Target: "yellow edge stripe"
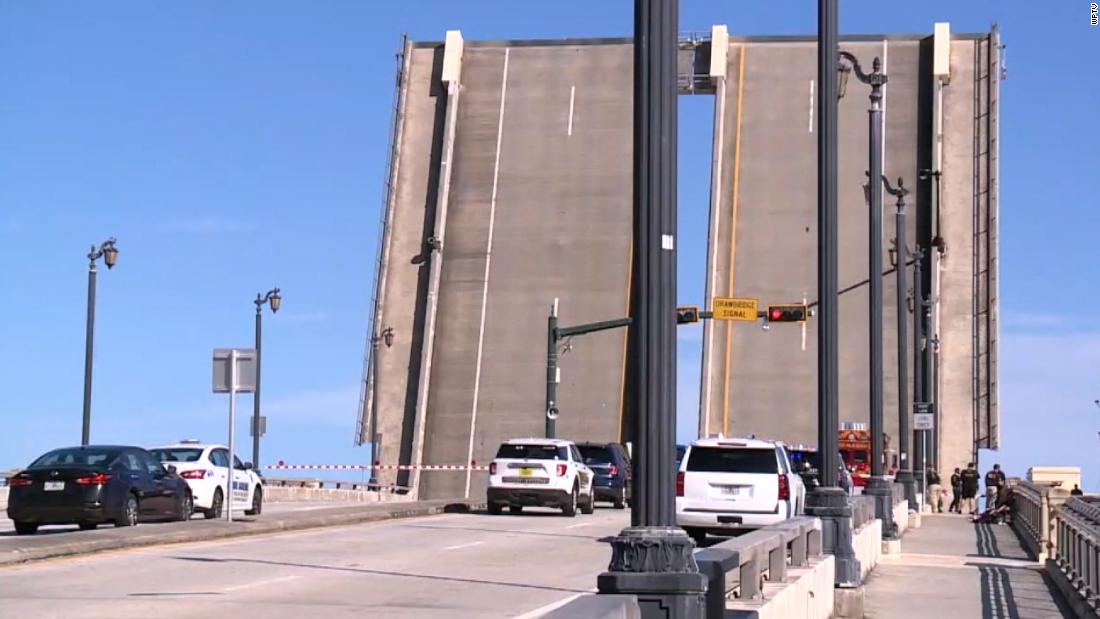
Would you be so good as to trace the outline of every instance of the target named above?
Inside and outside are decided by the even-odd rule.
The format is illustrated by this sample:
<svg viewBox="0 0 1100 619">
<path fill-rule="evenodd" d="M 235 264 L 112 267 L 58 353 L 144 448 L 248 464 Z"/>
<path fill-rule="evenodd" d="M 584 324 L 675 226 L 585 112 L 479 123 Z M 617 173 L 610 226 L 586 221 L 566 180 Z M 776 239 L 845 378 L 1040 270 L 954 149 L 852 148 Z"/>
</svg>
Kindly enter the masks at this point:
<svg viewBox="0 0 1100 619">
<path fill-rule="evenodd" d="M 625 330 L 623 345 L 623 359 L 621 379 L 621 395 L 618 428 L 620 442 L 625 443 L 628 439 L 624 435 L 623 421 L 627 404 L 626 387 L 629 336 L 631 327 L 629 327 Z M 628 254 L 628 265 L 627 284 L 626 307 L 625 316 L 630 316 L 630 306 L 632 287 L 633 263 L 633 238 L 631 238 Z"/>
<path fill-rule="evenodd" d="M 732 195 L 732 216 L 730 222 L 730 247 L 728 296 L 734 297 L 735 267 L 735 257 L 737 222 L 739 203 L 740 161 L 742 126 L 743 92 L 745 64 L 745 45 L 741 44 L 739 48 L 738 93 L 736 119 L 736 133 L 733 169 L 734 173 Z M 730 374 L 733 322 L 726 322 L 726 345 L 724 369 L 723 421 L 722 426 L 724 435 L 729 435 L 729 406 Z"/>
</svg>

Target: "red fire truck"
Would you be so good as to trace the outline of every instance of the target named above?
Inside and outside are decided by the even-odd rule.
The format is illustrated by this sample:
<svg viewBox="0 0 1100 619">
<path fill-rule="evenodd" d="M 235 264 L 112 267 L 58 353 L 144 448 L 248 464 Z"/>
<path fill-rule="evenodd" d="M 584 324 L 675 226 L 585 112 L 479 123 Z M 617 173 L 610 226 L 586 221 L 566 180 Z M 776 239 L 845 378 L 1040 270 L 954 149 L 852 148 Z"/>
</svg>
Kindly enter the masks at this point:
<svg viewBox="0 0 1100 619">
<path fill-rule="evenodd" d="M 865 423 L 845 422 L 839 431 L 838 444 L 840 454 L 845 464 L 852 473 L 854 486 L 864 487 L 871 474 L 871 433 Z M 885 472 L 888 476 L 892 475 L 895 468 L 893 461 L 893 452 L 890 448 L 888 434 L 884 438 L 884 456 Z"/>
</svg>

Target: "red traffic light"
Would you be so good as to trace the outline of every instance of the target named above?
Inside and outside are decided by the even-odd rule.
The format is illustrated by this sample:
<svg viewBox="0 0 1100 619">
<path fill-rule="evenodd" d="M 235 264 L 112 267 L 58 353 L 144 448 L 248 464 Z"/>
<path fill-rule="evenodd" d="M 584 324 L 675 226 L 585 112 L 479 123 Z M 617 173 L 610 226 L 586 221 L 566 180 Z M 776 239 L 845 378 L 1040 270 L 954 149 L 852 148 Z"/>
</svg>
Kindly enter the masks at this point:
<svg viewBox="0 0 1100 619">
<path fill-rule="evenodd" d="M 767 315 L 769 322 L 803 322 L 807 320 L 808 312 L 808 306 L 801 304 L 795 305 L 777 305 L 769 306 Z"/>
</svg>

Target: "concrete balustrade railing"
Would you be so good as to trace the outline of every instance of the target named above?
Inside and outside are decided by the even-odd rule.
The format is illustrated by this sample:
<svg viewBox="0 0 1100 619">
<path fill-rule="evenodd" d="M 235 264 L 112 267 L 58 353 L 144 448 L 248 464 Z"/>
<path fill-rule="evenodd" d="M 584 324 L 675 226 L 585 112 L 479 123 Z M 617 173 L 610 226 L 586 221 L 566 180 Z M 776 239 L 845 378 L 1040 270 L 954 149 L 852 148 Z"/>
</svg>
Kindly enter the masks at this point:
<svg viewBox="0 0 1100 619">
<path fill-rule="evenodd" d="M 356 482 L 335 480 L 325 480 L 313 478 L 286 478 L 264 477 L 263 482 L 265 486 L 274 487 L 290 487 L 320 489 L 367 491 L 401 492 L 403 489 L 407 492 L 408 488 L 401 486 L 372 484 L 365 482 Z"/>
<path fill-rule="evenodd" d="M 852 509 L 852 530 L 855 531 L 876 518 L 874 497 L 860 495 L 851 497 L 850 496 L 849 503 Z"/>
<path fill-rule="evenodd" d="M 1069 496 L 1069 492 L 1054 483 L 1021 480 L 1011 487 L 1014 493 L 1012 525 L 1022 539 L 1027 550 L 1040 562 L 1050 557 L 1057 542 L 1057 532 L 1055 528 L 1055 522 L 1057 511 Z"/>
<path fill-rule="evenodd" d="M 1070 497 L 1061 507 L 1054 519 L 1057 534 L 1051 558 L 1046 561 L 1047 571 L 1080 617 L 1096 617 L 1100 612 L 1100 497 Z"/>
<path fill-rule="evenodd" d="M 707 591 L 705 595 L 705 616 L 709 619 L 720 619 L 727 616 L 727 603 L 739 600 L 761 600 L 764 583 L 788 583 L 788 568 L 805 568 L 823 553 L 822 525 L 818 518 L 800 516 L 725 541 L 697 552 L 695 556 L 700 571 L 707 579 Z M 590 595 L 580 597 L 543 617 L 547 619 L 575 619 L 595 617 L 637 617 L 637 601 L 633 596 L 611 595 Z M 832 585 L 832 572 L 822 582 Z"/>
</svg>

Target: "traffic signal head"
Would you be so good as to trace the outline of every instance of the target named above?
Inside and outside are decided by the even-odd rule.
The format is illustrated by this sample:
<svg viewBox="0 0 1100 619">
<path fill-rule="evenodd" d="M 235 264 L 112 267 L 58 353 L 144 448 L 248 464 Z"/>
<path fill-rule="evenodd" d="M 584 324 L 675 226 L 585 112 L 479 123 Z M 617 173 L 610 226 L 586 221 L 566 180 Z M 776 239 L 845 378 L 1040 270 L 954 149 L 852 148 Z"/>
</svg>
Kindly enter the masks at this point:
<svg viewBox="0 0 1100 619">
<path fill-rule="evenodd" d="M 676 309 L 677 324 L 686 324 L 699 322 L 700 318 L 700 310 L 698 306 L 683 306 Z"/>
<path fill-rule="evenodd" d="M 808 312 L 807 306 L 803 304 L 794 304 L 790 305 L 768 305 L 767 320 L 770 322 L 803 322 L 807 320 Z"/>
</svg>

